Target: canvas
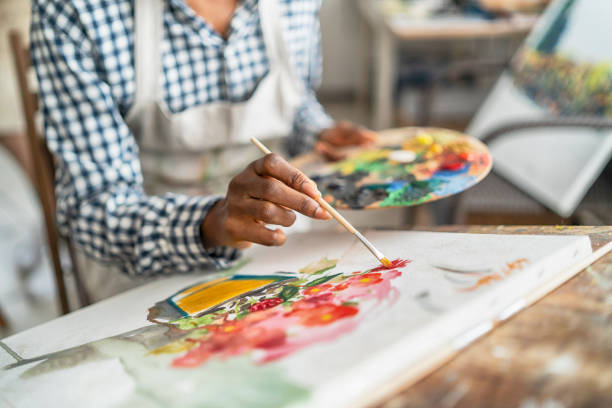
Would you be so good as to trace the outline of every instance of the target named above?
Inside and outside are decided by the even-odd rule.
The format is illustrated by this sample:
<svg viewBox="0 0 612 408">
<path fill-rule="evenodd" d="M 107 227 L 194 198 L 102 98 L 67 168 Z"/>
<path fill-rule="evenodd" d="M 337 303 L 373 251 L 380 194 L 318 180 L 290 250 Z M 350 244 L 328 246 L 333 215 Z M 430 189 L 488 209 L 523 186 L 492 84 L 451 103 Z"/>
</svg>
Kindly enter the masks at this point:
<svg viewBox="0 0 612 408">
<path fill-rule="evenodd" d="M 612 119 L 612 47 L 607 39 L 612 38 L 612 26 L 607 22 L 612 10 L 612 2 L 592 0 L 554 0 L 548 8 L 513 60 L 510 69 L 505 71 L 469 126 L 467 134 L 480 138 L 500 126 L 538 120 L 554 120 L 556 116 L 602 119 Z M 552 128 L 531 128 L 509 132 L 490 145 L 495 163 L 494 170 L 540 202 L 563 217 L 570 217 L 612 156 L 612 131 L 580 127 Z"/>
<path fill-rule="evenodd" d="M 125 407 L 358 406 L 367 402 L 399 378 L 417 377 L 425 373 L 420 367 L 446 351 L 458 350 L 492 327 L 494 321 L 505 319 L 524 306 L 524 297 L 591 252 L 589 237 L 423 233 L 419 232 L 370 232 L 366 236 L 394 260 L 392 268 L 383 268 L 348 234 L 323 233 L 295 235 L 282 249 L 256 248 L 248 253 L 249 260 L 235 270 L 203 278 L 178 277 L 150 284 L 5 340 L 12 353 L 0 352 L 0 401 L 10 406 L 76 406 Z M 217 299 L 216 305 L 209 305 L 210 297 Z"/>
<path fill-rule="evenodd" d="M 334 207 L 340 209 L 367 209 L 411 206 L 437 200 L 463 191 L 471 187 L 483 179 L 491 169 L 491 159 L 487 147 L 478 141 L 455 131 L 436 128 L 404 128 L 380 132 L 380 139 L 376 146 L 347 149 L 347 157 L 339 162 L 329 162 L 317 155 L 311 154 L 295 160 L 294 164 L 316 182 L 325 199 Z"/>
</svg>

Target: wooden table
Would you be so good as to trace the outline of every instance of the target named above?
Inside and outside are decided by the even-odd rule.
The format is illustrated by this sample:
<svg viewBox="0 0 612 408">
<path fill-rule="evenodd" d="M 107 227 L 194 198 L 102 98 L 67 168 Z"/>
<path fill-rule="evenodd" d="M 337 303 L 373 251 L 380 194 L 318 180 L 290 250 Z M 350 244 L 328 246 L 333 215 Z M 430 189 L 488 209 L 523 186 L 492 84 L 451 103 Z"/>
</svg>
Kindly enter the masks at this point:
<svg viewBox="0 0 612 408">
<path fill-rule="evenodd" d="M 531 307 L 521 312 L 470 346 L 450 362 L 413 386 L 407 388 L 388 398 L 382 407 L 571 407 L 612 407 L 612 252 L 607 255 Z M 594 251 L 612 240 L 612 227 L 511 227 L 451 226 L 425 229 L 434 231 L 509 234 L 553 234 L 590 235 Z"/>
<path fill-rule="evenodd" d="M 537 20 L 537 16 L 517 16 L 492 20 L 488 20 L 465 16 L 439 16 L 428 18 L 414 18 L 400 15 L 386 14 L 382 9 L 380 1 L 360 0 L 358 4 L 360 13 L 370 30 L 360 29 L 359 50 L 361 54 L 373 52 L 372 57 L 374 84 L 374 97 L 373 128 L 378 129 L 394 127 L 393 118 L 394 107 L 393 98 L 397 64 L 396 59 L 399 46 L 424 41 L 443 41 L 446 45 L 451 41 L 481 39 L 489 39 L 524 35 L 531 30 Z M 363 95 L 367 92 L 369 72 L 368 65 L 363 61 L 370 61 L 369 55 L 360 55 L 358 67 L 358 94 Z"/>
</svg>

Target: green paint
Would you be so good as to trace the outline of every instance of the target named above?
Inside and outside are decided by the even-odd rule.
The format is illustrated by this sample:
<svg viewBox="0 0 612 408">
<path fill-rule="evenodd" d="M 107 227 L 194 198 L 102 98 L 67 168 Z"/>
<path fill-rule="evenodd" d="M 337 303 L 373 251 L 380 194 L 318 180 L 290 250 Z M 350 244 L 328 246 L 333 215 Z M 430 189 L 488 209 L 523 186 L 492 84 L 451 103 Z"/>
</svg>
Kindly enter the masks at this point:
<svg viewBox="0 0 612 408">
<path fill-rule="evenodd" d="M 339 274 L 330 275 L 319 278 L 312 281 L 306 284 L 305 283 L 305 287 L 312 287 L 326 282 L 338 276 L 342 275 L 342 273 L 337 273 Z"/>
<path fill-rule="evenodd" d="M 211 324 L 219 317 L 215 314 L 206 314 L 199 317 L 187 317 L 170 322 L 170 324 L 176 325 L 179 329 L 184 330 L 189 330 L 197 328 L 203 326 Z"/>
<path fill-rule="evenodd" d="M 288 286 L 284 286 L 279 295 L 279 297 L 284 300 L 282 301 L 287 301 L 294 297 L 298 292 L 299 294 L 299 287 L 291 285 L 286 285 Z"/>
<path fill-rule="evenodd" d="M 312 263 L 305 267 L 299 270 L 299 273 L 309 275 L 321 274 L 329 270 L 333 269 L 336 265 L 338 261 L 337 259 L 328 259 L 327 257 L 323 257 L 317 261 Z"/>
<path fill-rule="evenodd" d="M 274 364 L 256 365 L 247 357 L 229 359 L 224 361 L 212 360 L 203 365 L 193 368 L 167 368 L 172 356 L 154 356 L 144 359 L 138 357 L 138 352 L 132 352 L 121 358 L 123 366 L 136 383 L 136 389 L 132 398 L 124 403 L 122 407 L 131 407 L 146 402 L 145 406 L 158 407 L 194 407 L 221 408 L 246 407 L 261 408 L 286 406 L 307 398 L 310 394 L 307 389 L 290 381 L 280 366 Z"/>
</svg>

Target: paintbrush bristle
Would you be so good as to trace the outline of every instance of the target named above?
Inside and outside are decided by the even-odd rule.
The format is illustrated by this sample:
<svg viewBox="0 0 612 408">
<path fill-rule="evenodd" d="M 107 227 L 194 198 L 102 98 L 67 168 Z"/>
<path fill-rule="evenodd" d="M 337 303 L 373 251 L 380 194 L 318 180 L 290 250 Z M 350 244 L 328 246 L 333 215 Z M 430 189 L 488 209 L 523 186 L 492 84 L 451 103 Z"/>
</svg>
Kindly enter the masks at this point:
<svg viewBox="0 0 612 408">
<path fill-rule="evenodd" d="M 384 257 L 380 260 L 384 267 L 388 268 L 392 267 L 392 263 L 385 257 Z"/>
</svg>

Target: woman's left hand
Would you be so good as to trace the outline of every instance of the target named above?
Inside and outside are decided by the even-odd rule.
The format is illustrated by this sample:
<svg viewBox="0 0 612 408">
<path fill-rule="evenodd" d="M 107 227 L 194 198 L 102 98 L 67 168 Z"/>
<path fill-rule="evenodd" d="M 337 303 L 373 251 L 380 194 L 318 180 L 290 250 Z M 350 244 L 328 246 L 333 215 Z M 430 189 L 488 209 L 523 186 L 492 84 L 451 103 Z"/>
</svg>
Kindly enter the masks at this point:
<svg viewBox="0 0 612 408">
<path fill-rule="evenodd" d="M 368 129 L 346 121 L 341 121 L 336 123 L 334 127 L 326 129 L 320 133 L 319 138 L 315 146 L 315 151 L 330 160 L 338 160 L 343 159 L 346 155 L 342 152 L 340 148 L 350 146 L 361 146 L 371 144 L 377 141 L 378 137 L 376 133 Z"/>
</svg>

